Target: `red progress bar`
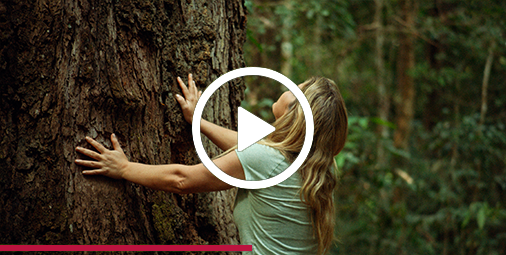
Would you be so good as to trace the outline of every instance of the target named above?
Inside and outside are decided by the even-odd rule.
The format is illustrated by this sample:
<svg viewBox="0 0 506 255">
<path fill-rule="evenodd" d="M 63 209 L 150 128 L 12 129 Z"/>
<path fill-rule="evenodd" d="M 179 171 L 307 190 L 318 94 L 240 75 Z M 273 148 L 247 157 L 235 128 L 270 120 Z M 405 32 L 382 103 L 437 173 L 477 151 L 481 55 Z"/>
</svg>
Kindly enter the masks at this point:
<svg viewBox="0 0 506 255">
<path fill-rule="evenodd" d="M 0 245 L 0 251 L 252 251 L 252 245 Z"/>
</svg>

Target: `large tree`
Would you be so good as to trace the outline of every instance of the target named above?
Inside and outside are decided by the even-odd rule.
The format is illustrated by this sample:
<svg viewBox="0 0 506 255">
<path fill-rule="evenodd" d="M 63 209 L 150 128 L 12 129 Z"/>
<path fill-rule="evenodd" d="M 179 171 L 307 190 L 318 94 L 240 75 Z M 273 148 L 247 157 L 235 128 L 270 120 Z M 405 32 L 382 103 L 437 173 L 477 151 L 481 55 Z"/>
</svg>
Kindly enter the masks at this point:
<svg viewBox="0 0 506 255">
<path fill-rule="evenodd" d="M 201 1 L 147 0 L 101 1 L 97 0 L 33 1 L 6 1 L 0 2 L 0 243 L 27 244 L 238 244 L 238 238 L 231 211 L 234 196 L 233 191 L 228 191 L 182 196 L 149 190 L 131 183 L 100 177 L 85 177 L 80 173 L 83 169 L 72 163 L 78 156 L 73 148 L 87 145 L 84 138 L 89 135 L 110 147 L 109 135 L 114 131 L 130 160 L 152 164 L 173 163 L 198 164 L 189 125 L 184 120 L 179 106 L 172 96 L 180 92 L 175 78 L 193 72 L 200 90 L 227 71 L 245 66 L 242 55 L 246 21 L 245 10 L 242 0 Z M 235 80 L 216 92 L 207 105 L 204 118 L 232 129 L 236 126 L 236 107 L 240 104 L 244 88 L 242 80 Z M 206 141 L 205 146 L 211 156 L 218 154 L 218 149 Z"/>
</svg>

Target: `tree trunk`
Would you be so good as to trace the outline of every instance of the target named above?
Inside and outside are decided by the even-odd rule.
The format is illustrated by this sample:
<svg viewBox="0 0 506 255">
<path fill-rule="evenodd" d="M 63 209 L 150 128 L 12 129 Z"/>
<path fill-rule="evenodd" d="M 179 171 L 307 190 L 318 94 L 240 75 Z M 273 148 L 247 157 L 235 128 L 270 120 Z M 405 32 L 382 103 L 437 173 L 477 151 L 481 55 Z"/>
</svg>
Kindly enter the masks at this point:
<svg viewBox="0 0 506 255">
<path fill-rule="evenodd" d="M 68 0 L 64 1 L 1 1 L 0 6 L 0 235 L 1 244 L 238 244 L 237 230 L 232 220 L 231 206 L 234 199 L 234 191 L 217 192 L 182 196 L 150 190 L 128 182 L 99 177 L 84 177 L 73 162 L 78 156 L 74 149 L 77 145 L 90 148 L 83 138 L 88 135 L 111 147 L 109 136 L 114 131 L 130 160 L 151 164 L 176 163 L 194 164 L 199 162 L 194 149 L 190 125 L 184 121 L 179 105 L 173 98 L 174 93 L 180 93 L 175 77 L 187 77 L 188 71 L 193 73 L 198 86 L 202 89 L 225 72 L 244 66 L 242 54 L 246 21 L 245 10 L 241 0 L 204 2 L 159 0 L 102 1 L 94 0 L 85 1 Z M 207 105 L 204 118 L 230 128 L 236 128 L 236 110 L 243 96 L 243 80 L 234 80 L 215 93 Z M 207 141 L 207 149 L 213 157 L 219 151 Z"/>
<path fill-rule="evenodd" d="M 282 3 L 290 4 L 285 8 L 290 8 L 291 1 L 268 0 L 252 0 L 252 8 L 256 21 L 252 22 L 248 25 L 248 40 L 250 40 L 246 47 L 246 54 L 250 56 L 249 61 L 246 65 L 268 68 L 280 72 L 286 76 L 290 77 L 292 67 L 290 58 L 294 55 L 291 43 L 283 43 L 289 40 L 291 31 L 285 31 L 292 26 L 293 19 L 284 20 L 285 15 L 277 15 L 276 10 Z M 271 112 L 270 106 L 259 104 L 257 103 L 266 103 L 265 99 L 277 99 L 284 91 L 282 86 L 274 80 L 266 77 L 256 76 L 251 76 L 246 78 L 249 88 L 246 97 L 251 106 L 248 110 L 257 115 L 262 116 L 265 121 L 273 123 L 275 119 Z M 278 35 L 281 35 L 281 42 L 276 39 Z M 279 22 L 279 16 L 283 17 Z"/>
<path fill-rule="evenodd" d="M 403 22 L 399 40 L 400 40 L 400 45 L 397 63 L 397 81 L 398 91 L 400 95 L 396 113 L 396 122 L 397 128 L 394 134 L 394 145 L 399 148 L 406 148 L 407 146 L 411 128 L 411 124 L 414 114 L 414 82 L 412 77 L 407 72 L 415 66 L 414 45 L 412 31 L 414 30 L 416 10 L 416 3 L 412 0 L 401 0 L 399 3 L 402 10 L 402 18 Z"/>
<path fill-rule="evenodd" d="M 313 32 L 312 45 L 313 65 L 313 69 L 317 74 L 321 73 L 322 63 L 322 37 L 323 31 L 322 26 L 324 25 L 323 23 L 323 19 L 322 15 L 318 14 L 317 14 L 315 18 L 315 23 Z"/>
<path fill-rule="evenodd" d="M 495 43 L 492 43 L 492 47 L 491 45 L 489 49 L 489 54 L 487 58 L 486 63 L 484 70 L 483 80 L 482 85 L 482 93 L 481 102 L 480 115 L 479 126 L 482 127 L 485 121 L 485 117 L 487 110 L 487 101 L 488 87 L 493 60 L 494 54 Z"/>
<path fill-rule="evenodd" d="M 384 51 L 383 50 L 385 37 L 384 33 L 383 18 L 383 7 L 384 3 L 383 0 L 375 0 L 375 11 L 374 22 L 377 26 L 376 31 L 376 62 L 378 97 L 379 104 L 378 113 L 378 118 L 387 122 L 390 108 L 390 100 L 385 83 Z M 381 137 L 377 145 L 377 162 L 380 167 L 383 167 L 387 164 L 384 144 L 384 140 L 388 138 L 388 130 L 386 125 L 378 125 L 378 132 Z"/>
<path fill-rule="evenodd" d="M 427 100 L 424 106 L 423 115 L 423 125 L 426 130 L 431 131 L 440 121 L 444 117 L 441 110 L 445 107 L 447 107 L 441 99 L 444 95 L 444 89 L 441 84 L 434 84 L 437 86 L 431 86 L 429 91 L 426 96 Z M 451 47 L 448 44 L 448 34 L 444 32 L 438 34 L 435 38 L 431 38 L 432 43 L 427 44 L 426 53 L 426 60 L 431 68 L 439 74 L 442 68 L 445 66 L 444 59 L 440 58 L 439 56 L 447 54 Z M 455 6 L 450 3 L 445 3 L 444 1 L 436 0 L 432 0 L 432 7 L 428 9 L 427 13 L 430 18 L 436 19 L 444 26 L 450 26 L 448 19 L 448 15 L 455 11 Z"/>
<path fill-rule="evenodd" d="M 288 15 L 282 21 L 282 30 L 280 31 L 282 36 L 281 49 L 281 65 L 280 70 L 282 74 L 288 77 L 292 76 L 293 47 L 292 42 L 292 38 L 291 34 L 293 29 L 293 19 L 292 14 L 293 10 L 292 2 L 290 0 L 284 1 L 284 5 L 287 10 Z"/>
</svg>

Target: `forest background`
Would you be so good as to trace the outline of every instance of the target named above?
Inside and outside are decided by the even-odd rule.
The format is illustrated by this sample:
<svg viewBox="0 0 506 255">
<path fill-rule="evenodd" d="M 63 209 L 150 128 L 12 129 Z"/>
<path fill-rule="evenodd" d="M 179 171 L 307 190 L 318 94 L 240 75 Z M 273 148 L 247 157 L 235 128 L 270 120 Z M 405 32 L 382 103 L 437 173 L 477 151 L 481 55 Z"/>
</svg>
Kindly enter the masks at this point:
<svg viewBox="0 0 506 255">
<path fill-rule="evenodd" d="M 506 114 L 506 2 L 501 0 L 471 1 L 443 0 L 422 1 L 408 0 L 309 0 L 248 0 L 247 40 L 245 46 L 245 61 L 247 66 L 260 66 L 280 71 L 298 84 L 313 75 L 325 76 L 337 82 L 345 99 L 349 114 L 349 137 L 344 151 L 336 157 L 341 176 L 340 186 L 336 199 L 338 207 L 336 232 L 340 241 L 333 249 L 333 254 L 506 254 L 506 176 L 505 172 L 506 138 L 505 126 Z M 269 79 L 247 79 L 246 102 L 242 105 L 265 119 L 273 119 L 270 106 L 284 88 Z"/>
<path fill-rule="evenodd" d="M 338 208 L 336 233 L 339 239 L 331 254 L 506 254 L 506 177 L 505 173 L 506 67 L 506 3 L 502 0 L 463 1 L 451 0 L 282 0 L 176 1 L 172 0 L 90 1 L 43 1 L 1 1 L 0 7 L 0 244 L 237 244 L 239 240 L 230 209 L 234 196 L 233 191 L 180 195 L 153 191 L 128 182 L 99 177 L 86 179 L 74 163 L 76 146 L 88 146 L 83 137 L 90 136 L 110 147 L 109 136 L 115 131 L 130 160 L 149 164 L 176 163 L 197 164 L 190 130 L 173 95 L 180 92 L 174 78 L 193 72 L 200 90 L 226 72 L 244 66 L 258 66 L 277 70 L 299 83 L 316 74 L 336 80 L 345 98 L 349 114 L 349 135 L 345 150 L 336 157 L 341 179 L 336 199 Z M 269 107 L 282 91 L 282 86 L 267 79 L 246 79 L 247 91 L 242 80 L 235 80 L 216 93 L 204 115 L 208 120 L 229 128 L 236 128 L 237 107 L 245 95 L 243 106 L 268 121 L 273 120 Z M 204 146 L 213 155 L 220 153 L 208 140 Z"/>
</svg>

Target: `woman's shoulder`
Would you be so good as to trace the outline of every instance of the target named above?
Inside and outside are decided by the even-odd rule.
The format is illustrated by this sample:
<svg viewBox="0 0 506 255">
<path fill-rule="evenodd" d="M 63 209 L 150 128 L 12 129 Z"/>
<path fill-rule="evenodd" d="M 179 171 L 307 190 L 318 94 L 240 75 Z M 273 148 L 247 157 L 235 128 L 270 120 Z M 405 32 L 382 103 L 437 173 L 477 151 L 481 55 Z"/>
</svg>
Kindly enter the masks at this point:
<svg viewBox="0 0 506 255">
<path fill-rule="evenodd" d="M 253 157 L 257 159 L 265 159 L 269 158 L 279 160 L 285 160 L 285 158 L 278 149 L 260 143 L 256 143 L 241 151 L 236 150 L 237 154 L 239 155 L 239 154 L 250 157 Z"/>
<path fill-rule="evenodd" d="M 281 154 L 278 149 L 272 147 L 262 143 L 260 140 L 259 142 L 255 143 L 251 146 L 249 146 L 256 150 L 264 151 L 268 153 L 272 153 Z"/>
<path fill-rule="evenodd" d="M 251 173 L 256 173 L 260 175 L 256 177 L 251 176 L 253 180 L 260 179 L 265 179 L 270 177 L 271 173 L 282 165 L 286 165 L 286 160 L 284 156 L 276 149 L 269 146 L 262 144 L 256 143 L 241 151 L 236 150 L 237 155 L 242 166 L 245 172 L 246 178 L 248 180 L 252 180 L 247 176 Z"/>
</svg>

